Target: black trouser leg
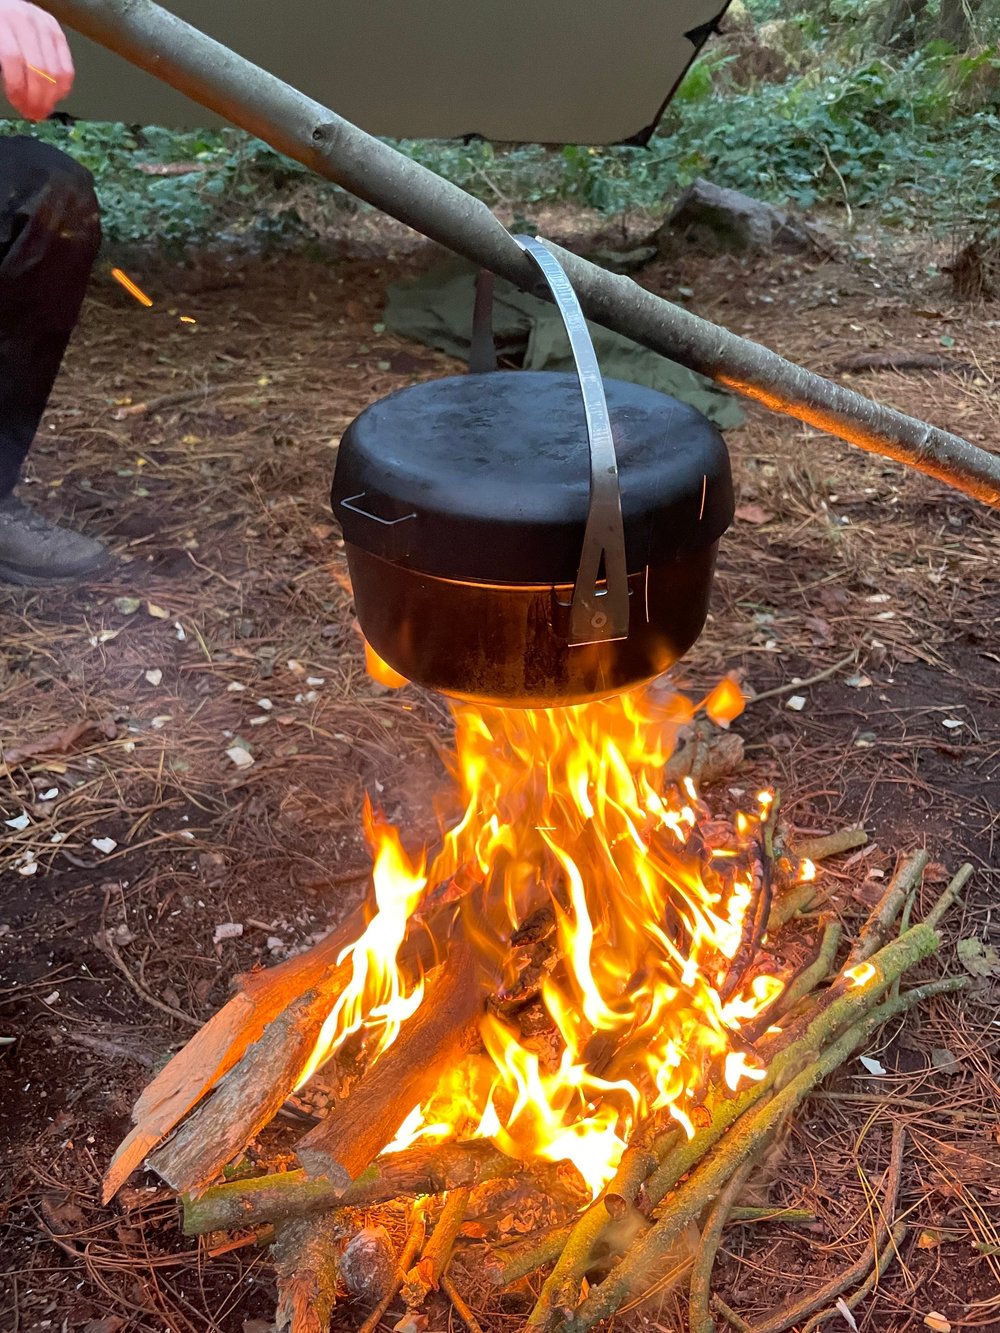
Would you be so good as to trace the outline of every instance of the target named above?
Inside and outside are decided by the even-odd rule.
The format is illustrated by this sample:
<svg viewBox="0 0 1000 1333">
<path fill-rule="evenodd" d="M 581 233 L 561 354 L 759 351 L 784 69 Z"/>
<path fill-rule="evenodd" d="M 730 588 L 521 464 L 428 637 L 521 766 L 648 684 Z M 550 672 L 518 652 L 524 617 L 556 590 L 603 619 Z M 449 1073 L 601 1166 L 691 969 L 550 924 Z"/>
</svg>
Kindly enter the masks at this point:
<svg viewBox="0 0 1000 1333">
<path fill-rule="evenodd" d="M 77 321 L 86 286 L 100 243 L 99 213 L 91 175 L 85 168 L 52 146 L 27 137 L 0 137 L 0 500 L 11 492 L 40 422 L 70 336 Z"/>
</svg>

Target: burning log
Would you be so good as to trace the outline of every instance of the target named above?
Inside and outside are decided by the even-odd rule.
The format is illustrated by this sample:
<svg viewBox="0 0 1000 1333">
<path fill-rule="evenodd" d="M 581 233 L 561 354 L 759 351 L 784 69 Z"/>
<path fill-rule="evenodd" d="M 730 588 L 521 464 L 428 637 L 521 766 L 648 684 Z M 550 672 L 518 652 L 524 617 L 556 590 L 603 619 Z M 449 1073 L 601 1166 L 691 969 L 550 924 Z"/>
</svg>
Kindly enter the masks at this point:
<svg viewBox="0 0 1000 1333">
<path fill-rule="evenodd" d="M 330 997 L 324 990 L 312 990 L 291 1004 L 269 1024 L 263 1035 L 219 1081 L 210 1097 L 187 1118 L 172 1138 L 149 1156 L 150 1166 L 177 1191 L 196 1190 L 208 1184 L 218 1173 L 270 1121 L 292 1091 L 315 1045 L 330 1008 Z"/>
<path fill-rule="evenodd" d="M 159 1142 L 211 1091 L 294 998 L 317 986 L 339 988 L 336 959 L 364 928 L 360 909 L 307 952 L 267 970 L 247 974 L 237 979 L 238 993 L 202 1027 L 140 1095 L 133 1109 L 134 1128 L 118 1149 L 104 1178 L 103 1199 L 107 1203 Z"/>
<path fill-rule="evenodd" d="M 313 1177 L 324 1177 L 343 1192 L 391 1140 L 413 1107 L 420 1104 L 434 1089 L 445 1067 L 474 1039 L 488 988 L 472 948 L 464 939 L 454 941 L 444 964 L 427 978 L 427 991 L 418 1011 L 404 1026 L 397 1040 L 366 1075 L 351 1096 L 334 1107 L 323 1121 L 300 1141 L 296 1150 L 299 1161 Z"/>
</svg>

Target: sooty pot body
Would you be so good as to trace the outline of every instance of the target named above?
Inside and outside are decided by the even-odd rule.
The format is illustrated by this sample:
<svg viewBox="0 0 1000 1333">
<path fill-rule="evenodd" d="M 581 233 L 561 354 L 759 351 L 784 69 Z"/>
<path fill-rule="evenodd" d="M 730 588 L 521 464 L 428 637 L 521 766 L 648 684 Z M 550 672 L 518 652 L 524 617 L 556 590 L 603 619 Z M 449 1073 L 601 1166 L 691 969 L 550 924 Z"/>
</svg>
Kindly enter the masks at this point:
<svg viewBox="0 0 1000 1333">
<path fill-rule="evenodd" d="M 618 463 L 629 597 L 628 636 L 603 642 L 572 644 L 568 618 L 588 514 L 589 480 L 586 430 L 576 376 L 556 373 L 498 372 L 455 377 L 412 386 L 372 405 L 348 427 L 340 446 L 331 499 L 342 526 L 360 626 L 372 647 L 398 673 L 420 684 L 463 699 L 525 707 L 546 707 L 580 703 L 631 688 L 658 676 L 690 648 L 705 624 L 719 537 L 732 519 L 733 499 L 728 454 L 719 432 L 697 410 L 653 390 L 613 380 L 603 381 Z"/>
<path fill-rule="evenodd" d="M 580 703 L 613 695 L 662 674 L 696 642 L 706 620 L 717 542 L 628 577 L 634 619 L 627 639 L 568 647 L 566 636 L 572 585 L 505 585 L 447 580 L 397 566 L 354 546 L 347 547 L 358 619 L 370 644 L 399 674 L 449 695 L 473 701 L 520 707 L 543 707 Z"/>
</svg>

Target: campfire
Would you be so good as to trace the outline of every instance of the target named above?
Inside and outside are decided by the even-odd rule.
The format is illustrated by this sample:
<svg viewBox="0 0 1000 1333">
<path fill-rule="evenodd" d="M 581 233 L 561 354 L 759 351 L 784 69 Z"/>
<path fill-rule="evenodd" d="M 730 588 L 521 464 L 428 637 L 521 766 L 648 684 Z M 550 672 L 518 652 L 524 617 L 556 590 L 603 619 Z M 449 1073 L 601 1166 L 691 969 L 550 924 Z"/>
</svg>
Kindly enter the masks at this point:
<svg viewBox="0 0 1000 1333">
<path fill-rule="evenodd" d="M 540 1272 L 530 1326 L 584 1330 L 653 1287 L 689 1276 L 692 1333 L 713 1329 L 711 1278 L 716 1249 L 749 1175 L 795 1106 L 888 1018 L 959 982 L 948 979 L 899 991 L 901 974 L 938 947 L 937 923 L 970 871 L 961 870 L 921 925 L 907 923 L 927 856 L 921 852 L 903 864 L 838 968 L 840 924 L 816 908 L 816 860 L 834 846 L 789 847 L 770 790 L 728 798 L 725 814 L 714 815 L 679 760 L 678 739 L 707 718 L 726 725 L 743 707 L 735 683 L 726 680 L 699 705 L 657 689 L 551 711 L 455 704 L 456 744 L 438 844 L 419 848 L 367 803 L 363 819 L 374 862 L 364 907 L 309 951 L 240 979 L 236 995 L 146 1088 L 105 1181 L 108 1199 L 144 1161 L 183 1197 L 186 1232 L 248 1231 L 272 1244 L 279 1282 L 279 1328 L 326 1328 L 341 1276 L 375 1328 L 396 1300 L 404 1328 L 420 1330 L 434 1301 L 448 1298 L 471 1330 L 479 1326 L 449 1264 L 457 1254 L 502 1289 Z M 322 1082 L 330 1104 L 276 1170 L 263 1151 L 237 1181 L 216 1183 L 282 1109 L 310 1107 L 310 1088 Z M 513 1245 L 489 1229 L 501 1196 L 545 1224 Z M 410 1209 L 409 1232 L 398 1254 L 384 1229 L 363 1226 L 359 1209 L 400 1208 Z M 887 1263 L 896 1232 L 889 1184 L 871 1264 Z M 821 1291 L 806 1315 L 833 1301 Z"/>
</svg>

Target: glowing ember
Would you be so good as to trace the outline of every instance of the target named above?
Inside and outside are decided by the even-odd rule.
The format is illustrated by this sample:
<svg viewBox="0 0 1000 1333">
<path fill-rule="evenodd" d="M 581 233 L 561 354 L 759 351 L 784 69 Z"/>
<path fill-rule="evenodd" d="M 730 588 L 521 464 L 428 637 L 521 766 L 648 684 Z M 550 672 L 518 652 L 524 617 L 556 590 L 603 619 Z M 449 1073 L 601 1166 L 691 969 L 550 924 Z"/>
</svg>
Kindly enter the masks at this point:
<svg viewBox="0 0 1000 1333">
<path fill-rule="evenodd" d="M 755 809 L 737 817 L 735 838 L 713 848 L 705 832 L 716 826 L 689 779 L 665 792 L 661 775 L 681 726 L 692 720 L 692 705 L 677 696 L 655 706 L 635 695 L 561 710 L 508 710 L 456 705 L 456 779 L 461 814 L 447 826 L 435 858 L 409 857 L 395 829 L 366 811 L 366 828 L 375 856 L 374 883 L 378 911 L 352 948 L 353 978 L 333 1009 L 300 1084 L 354 1034 L 362 1033 L 370 1059 L 385 1051 L 422 1000 L 422 983 L 406 979 L 396 960 L 417 909 L 443 894 L 475 893 L 477 943 L 486 958 L 505 959 L 496 1002 L 482 1018 L 481 1049 L 448 1073 L 430 1099 L 409 1116 L 390 1148 L 451 1137 L 488 1137 L 511 1156 L 573 1161 L 595 1194 L 614 1171 L 636 1120 L 654 1110 L 673 1117 L 691 1136 L 709 1078 L 735 1089 L 765 1073 L 739 1032 L 781 993 L 783 982 L 745 965 L 749 919 L 758 910 L 759 840 L 772 803 L 771 792 L 759 792 Z M 541 919 L 552 943 L 526 1007 L 502 1002 L 517 993 L 524 951 L 510 936 L 534 919 Z M 732 681 L 710 695 L 717 717 L 738 712 Z M 534 1022 L 518 1021 L 531 1009 Z"/>
</svg>

